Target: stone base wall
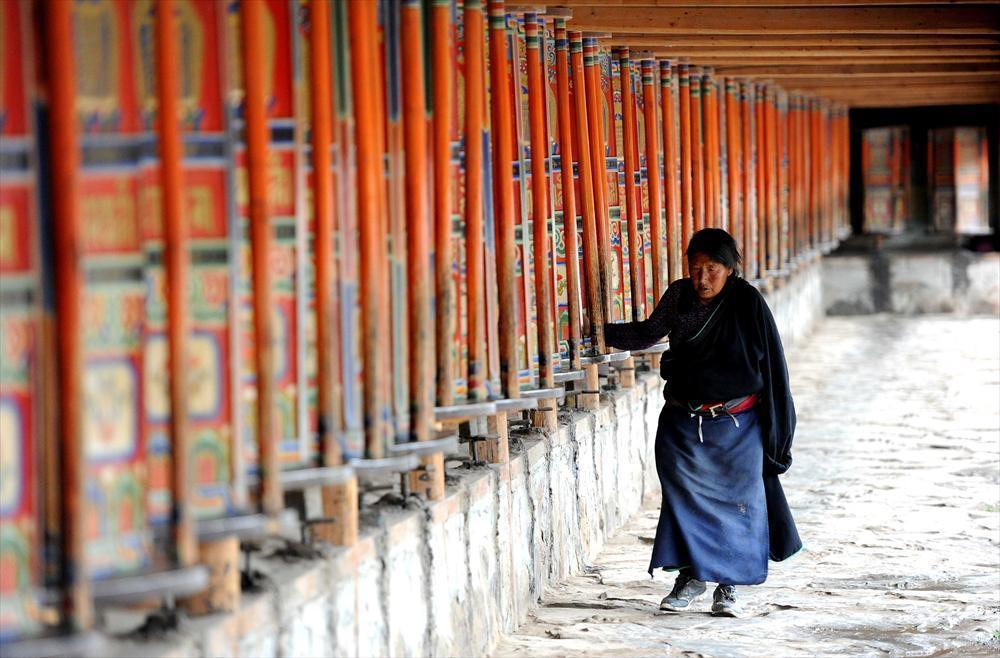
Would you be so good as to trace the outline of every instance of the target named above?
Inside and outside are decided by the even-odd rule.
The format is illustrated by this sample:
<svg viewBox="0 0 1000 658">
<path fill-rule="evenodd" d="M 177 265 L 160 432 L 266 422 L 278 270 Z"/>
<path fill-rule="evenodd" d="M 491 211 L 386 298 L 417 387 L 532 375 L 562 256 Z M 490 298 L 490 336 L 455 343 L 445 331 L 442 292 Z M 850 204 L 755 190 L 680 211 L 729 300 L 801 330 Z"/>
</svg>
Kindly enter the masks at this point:
<svg viewBox="0 0 1000 658">
<path fill-rule="evenodd" d="M 516 629 L 538 603 L 545 587 L 582 570 L 640 507 L 645 496 L 659 495 L 652 445 L 662 404 L 661 383 L 657 374 L 640 371 L 634 388 L 606 393 L 597 412 L 561 411 L 558 431 L 550 435 L 537 432 L 512 432 L 510 464 L 448 470 L 448 494 L 444 500 L 403 509 L 396 503 L 365 510 L 361 541 L 352 548 L 329 549 L 323 558 L 293 561 L 255 557 L 253 566 L 266 574 L 270 585 L 263 593 L 245 594 L 238 613 L 185 620 L 181 629 L 155 642 L 117 642 L 116 655 L 235 656 L 483 656 L 490 652 L 502 634 Z M 822 313 L 819 261 L 811 261 L 766 294 L 786 344 L 801 340 Z"/>
<path fill-rule="evenodd" d="M 823 289 L 827 313 L 834 315 L 850 315 L 887 312 L 911 315 L 925 313 L 1000 314 L 1000 253 L 976 253 L 956 250 L 924 253 L 913 253 L 884 251 L 858 255 L 837 255 L 824 258 L 822 271 Z"/>
</svg>

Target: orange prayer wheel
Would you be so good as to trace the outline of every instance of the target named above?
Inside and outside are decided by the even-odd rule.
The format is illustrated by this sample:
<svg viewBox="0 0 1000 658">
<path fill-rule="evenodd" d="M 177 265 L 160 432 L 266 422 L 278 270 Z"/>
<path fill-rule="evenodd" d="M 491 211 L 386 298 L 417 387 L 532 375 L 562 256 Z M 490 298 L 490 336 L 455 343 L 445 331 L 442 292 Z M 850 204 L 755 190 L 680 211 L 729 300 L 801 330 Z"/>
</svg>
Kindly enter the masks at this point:
<svg viewBox="0 0 1000 658">
<path fill-rule="evenodd" d="M 705 193 L 704 141 L 702 90 L 702 79 L 700 69 L 691 66 L 690 73 L 690 113 L 692 188 L 693 228 L 695 232 L 706 227 Z"/>
<path fill-rule="evenodd" d="M 569 37 L 576 125 L 576 143 L 580 148 L 578 160 L 579 181 L 582 203 L 584 264 L 586 273 L 588 319 L 590 327 L 591 348 L 602 355 L 606 350 L 604 340 L 605 304 L 601 278 L 601 269 L 598 233 L 598 213 L 595 206 L 597 194 L 594 188 L 593 166 L 590 144 L 591 129 L 588 108 L 590 99 L 586 89 L 586 70 L 581 33 L 570 31 Z"/>
<path fill-rule="evenodd" d="M 681 253 L 680 198 L 681 194 L 680 171 L 680 151 L 678 143 L 677 116 L 677 101 L 674 89 L 674 81 L 676 77 L 676 68 L 669 60 L 661 60 L 660 64 L 661 112 L 664 153 L 665 191 L 667 209 L 665 227 L 667 245 L 667 284 L 682 276 Z"/>
<path fill-rule="evenodd" d="M 603 114 L 600 108 L 600 91 L 601 87 L 597 68 L 598 50 L 596 38 L 584 37 L 583 42 L 584 79 L 587 104 L 589 138 L 595 207 L 597 224 L 598 264 L 601 282 L 600 292 L 605 314 L 610 314 L 611 297 L 610 292 L 610 266 L 611 258 L 609 209 L 607 195 L 606 149 L 603 128 Z"/>
<path fill-rule="evenodd" d="M 264 51 L 259 46 L 265 39 L 264 28 L 266 6 L 262 0 L 247 0 L 241 4 L 241 46 L 245 87 L 244 101 L 247 177 L 251 254 L 257 397 L 256 403 L 261 485 L 260 505 L 263 512 L 274 515 L 284 507 L 279 470 L 279 435 L 276 399 L 273 310 L 269 263 L 273 231 L 270 221 L 268 191 L 269 132 L 267 123 Z"/>
<path fill-rule="evenodd" d="M 516 298 L 514 286 L 515 246 L 514 226 L 515 214 L 513 179 L 508 172 L 513 172 L 514 137 L 506 44 L 506 13 L 503 0 L 489 0 L 489 25 L 490 29 L 489 50 L 490 96 L 492 104 L 493 132 L 494 207 L 496 216 L 497 248 L 497 278 L 499 303 L 500 365 L 501 384 L 504 395 L 508 398 L 520 397 L 518 374 Z"/>
<path fill-rule="evenodd" d="M 739 124 L 740 118 L 740 112 L 737 85 L 733 79 L 727 77 L 725 81 L 726 129 L 727 163 L 728 163 L 727 180 L 729 202 L 728 209 L 728 230 L 736 241 L 740 253 L 744 252 L 742 221 L 742 166 L 741 137 Z"/>
<path fill-rule="evenodd" d="M 628 245 L 630 265 L 630 281 L 632 320 L 641 320 L 644 316 L 642 309 L 645 296 L 641 282 L 640 240 L 638 235 L 639 191 L 636 184 L 637 165 L 636 154 L 637 131 L 632 81 L 631 65 L 628 48 L 619 48 L 618 52 L 623 120 L 623 134 L 624 152 L 626 219 L 628 234 Z"/>
<path fill-rule="evenodd" d="M 485 44 L 484 20 L 481 5 L 477 0 L 465 3 L 463 14 L 465 102 L 465 201 L 466 263 L 468 362 L 467 382 L 469 399 L 486 399 L 486 336 L 484 295 L 485 287 L 483 139 L 486 89 L 482 64 Z"/>
<path fill-rule="evenodd" d="M 552 357 L 555 347 L 552 318 L 552 306 L 550 292 L 550 261 L 548 257 L 549 240 L 548 231 L 548 177 L 546 170 L 547 139 L 545 129 L 543 82 L 537 21 L 535 15 L 530 13 L 525 16 L 526 61 L 528 77 L 528 89 L 532 184 L 532 222 L 534 265 L 534 278 L 537 320 L 539 384 L 545 389 L 555 386 Z"/>
<path fill-rule="evenodd" d="M 680 136 L 681 155 L 680 160 L 681 195 L 682 214 L 681 212 L 682 237 L 681 252 L 683 253 L 691 239 L 695 225 L 694 212 L 694 180 L 693 143 L 691 112 L 692 103 L 691 98 L 690 73 L 688 65 L 681 63 L 679 73 L 679 92 Z M 681 256 L 683 274 L 688 273 L 687 260 Z"/>
<path fill-rule="evenodd" d="M 657 110 L 655 84 L 658 72 L 657 62 L 652 59 L 643 59 L 641 63 L 641 72 L 645 133 L 645 154 L 648 184 L 649 213 L 651 249 L 652 289 L 654 303 L 660 299 L 666 287 L 665 280 L 668 269 L 667 243 L 662 214 L 662 200 L 660 168 L 661 152 L 657 122 Z M 666 169 L 670 168 L 670 163 L 666 162 Z"/>
<path fill-rule="evenodd" d="M 72 17 L 73 5 L 62 0 L 48 0 L 44 6 L 45 65 L 48 83 L 50 152 L 60 155 L 51 159 L 50 180 L 53 226 L 53 249 L 55 278 L 56 338 L 55 350 L 60 373 L 56 383 L 59 403 L 58 429 L 60 438 L 59 489 L 62 536 L 60 562 L 62 593 L 62 622 L 72 630 L 87 630 L 93 625 L 94 619 L 87 566 L 83 507 L 85 499 L 82 417 L 83 394 L 82 387 L 83 347 L 82 301 L 84 281 L 79 256 L 83 247 L 79 197 L 79 175 L 80 153 L 77 137 L 75 63 Z"/>
<path fill-rule="evenodd" d="M 405 205 L 407 252 L 407 300 L 408 304 L 410 440 L 421 441 L 431 439 L 431 425 L 434 419 L 433 380 L 434 335 L 432 313 L 430 254 L 431 239 L 430 184 L 426 158 L 408 156 L 405 160 Z M 400 21 L 404 142 L 408 154 L 428 153 L 428 132 L 424 72 L 423 21 L 420 0 L 407 0 L 400 8 Z"/>
<path fill-rule="evenodd" d="M 455 172 L 451 162 L 451 136 L 453 120 L 452 33 L 450 3 L 435 3 L 431 7 L 431 42 L 432 90 L 434 111 L 432 119 L 433 203 L 435 322 L 436 401 L 438 405 L 448 406 L 454 403 L 454 366 L 451 349 L 444 349 L 453 339 L 457 318 L 455 293 L 452 287 L 451 273 L 452 259 L 452 178 Z M 481 13 L 480 5 L 470 0 L 466 5 L 466 10 Z"/>
<path fill-rule="evenodd" d="M 557 111 L 560 157 L 560 170 L 563 195 L 563 218 L 565 241 L 569 322 L 569 345 L 570 367 L 576 371 L 581 368 L 580 349 L 582 345 L 581 332 L 582 322 L 580 304 L 580 272 L 578 234 L 576 215 L 576 198 L 573 172 L 575 151 L 574 143 L 576 127 L 573 122 L 569 86 L 569 42 L 564 19 L 556 18 L 554 24 L 557 77 Z"/>
<path fill-rule="evenodd" d="M 191 450 L 188 407 L 188 384 L 183 374 L 187 372 L 186 358 L 189 329 L 189 230 L 184 211 L 184 189 L 182 167 L 182 144 L 179 111 L 180 78 L 178 68 L 179 59 L 174 0 L 159 0 L 155 23 L 155 32 L 159 126 L 161 201 L 161 215 L 164 237 L 164 260 L 166 280 L 170 427 L 171 463 L 171 481 L 174 551 L 178 566 L 191 566 L 197 561 L 197 545 L 191 507 L 191 475 L 189 465 Z"/>
</svg>

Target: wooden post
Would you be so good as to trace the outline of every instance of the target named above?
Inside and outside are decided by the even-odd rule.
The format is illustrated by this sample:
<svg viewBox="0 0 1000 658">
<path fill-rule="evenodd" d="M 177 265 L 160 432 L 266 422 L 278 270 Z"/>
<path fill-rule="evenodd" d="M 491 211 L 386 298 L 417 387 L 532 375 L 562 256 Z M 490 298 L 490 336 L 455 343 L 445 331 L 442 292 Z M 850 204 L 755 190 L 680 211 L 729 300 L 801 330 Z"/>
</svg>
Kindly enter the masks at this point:
<svg viewBox="0 0 1000 658">
<path fill-rule="evenodd" d="M 676 74 L 675 68 L 669 60 L 661 60 L 659 64 L 661 113 L 664 157 L 664 171 L 666 206 L 665 236 L 667 247 L 666 284 L 668 284 L 681 277 L 680 256 L 680 193 L 679 156 L 676 108 L 677 103 L 673 88 L 673 81 Z M 662 295 L 661 291 L 654 294 L 658 301 Z"/>
<path fill-rule="evenodd" d="M 610 262 L 611 258 L 610 241 L 610 224 L 607 194 L 606 150 L 600 99 L 601 87 L 597 64 L 598 54 L 597 39 L 585 36 L 583 43 L 584 84 L 586 96 L 588 118 L 589 138 L 597 228 L 598 268 L 600 275 L 600 292 L 603 311 L 606 317 L 610 315 Z"/>
<path fill-rule="evenodd" d="M 778 241 L 777 237 L 778 223 L 778 200 L 777 119 L 775 89 L 772 85 L 767 85 L 765 92 L 765 171 L 765 184 L 766 216 L 764 237 L 765 241 L 765 255 L 764 266 L 768 275 L 778 270 Z"/>
<path fill-rule="evenodd" d="M 485 99 L 485 84 L 483 74 L 484 24 L 481 4 L 476 0 L 465 3 L 463 18 L 464 41 L 465 175 L 466 282 L 467 294 L 466 314 L 468 345 L 468 398 L 472 400 L 485 399 L 486 356 L 485 309 L 483 296 L 485 292 L 483 146 L 482 140 Z"/>
<path fill-rule="evenodd" d="M 269 156 L 266 100 L 264 51 L 260 45 L 264 40 L 264 20 L 267 9 L 262 0 L 245 0 L 241 5 L 241 48 L 244 76 L 244 105 L 249 218 L 250 230 L 257 395 L 257 429 L 260 454 L 261 486 L 260 507 L 265 514 L 275 514 L 283 508 L 283 496 L 280 483 L 278 448 L 279 439 L 275 392 L 275 368 L 271 286 L 269 265 L 272 237 L 268 203 L 268 162 Z"/>
<path fill-rule="evenodd" d="M 628 234 L 628 256 L 630 264 L 630 290 L 632 321 L 643 319 L 643 300 L 645 295 L 641 285 L 641 277 L 639 249 L 640 241 L 638 224 L 639 202 L 639 193 L 635 180 L 637 169 L 637 131 L 633 93 L 631 66 L 628 47 L 618 48 L 622 112 L 623 156 L 625 175 L 625 201 L 626 223 Z M 634 384 L 634 374 L 635 364 L 634 357 L 629 356 L 623 363 L 619 381 L 623 388 L 631 388 Z"/>
<path fill-rule="evenodd" d="M 336 350 L 335 343 L 336 329 L 333 303 L 336 278 L 333 255 L 334 235 L 333 187 L 330 148 L 332 138 L 330 68 L 329 4 L 321 0 L 310 0 L 310 69 L 311 153 L 313 173 L 313 186 L 312 197 L 316 236 L 316 246 L 314 250 L 314 266 L 316 274 L 317 380 L 317 399 L 319 435 L 324 465 L 332 466 L 342 462 L 341 450 L 335 435 L 342 428 L 337 390 Z"/>
<path fill-rule="evenodd" d="M 569 348 L 571 369 L 577 370 L 581 368 L 580 351 L 582 346 L 581 331 L 581 308 L 578 231 L 576 217 L 576 198 L 573 172 L 574 164 L 574 131 L 569 90 L 569 46 L 564 19 L 556 18 L 554 23 L 557 73 L 557 111 L 563 197 L 563 216 L 567 270 L 567 291 L 569 315 Z"/>
<path fill-rule="evenodd" d="M 757 278 L 756 239 L 756 161 L 753 102 L 754 98 L 754 84 L 746 81 L 739 82 L 743 168 L 742 190 L 743 196 L 743 239 L 742 237 L 745 277 L 750 278 Z"/>
<path fill-rule="evenodd" d="M 787 95 L 784 90 L 779 88 L 776 92 L 775 104 L 776 108 L 776 140 L 777 180 L 778 224 L 776 234 L 776 254 L 777 268 L 783 272 L 787 267 L 789 260 L 788 250 L 789 228 L 789 180 L 787 104 Z"/>
<path fill-rule="evenodd" d="M 314 250 L 314 266 L 316 273 L 317 379 L 320 445 L 323 465 L 330 466 L 341 464 L 343 459 L 337 434 L 344 430 L 339 381 L 340 353 L 334 297 L 338 278 L 334 261 L 335 228 L 333 182 L 331 170 L 332 112 L 330 53 L 329 3 L 324 0 L 310 0 L 310 53 L 311 153 L 313 173 L 313 210 L 316 226 L 316 246 Z M 321 487 L 323 515 L 333 522 L 315 525 L 312 530 L 316 538 L 334 545 L 353 545 L 357 540 L 358 517 L 357 496 L 349 493 L 357 489 L 356 478 L 345 484 Z"/>
<path fill-rule="evenodd" d="M 825 241 L 829 244 L 835 240 L 833 214 L 833 135 L 831 121 L 831 102 L 823 100 L 822 109 L 823 132 L 824 146 L 824 170 L 826 174 L 823 179 L 823 190 L 825 221 Z"/>
<path fill-rule="evenodd" d="M 657 103 L 655 85 L 659 67 L 655 59 L 643 59 L 641 65 L 644 107 L 645 143 L 649 204 L 650 238 L 652 244 L 651 263 L 652 289 L 654 304 L 658 303 L 666 289 L 669 270 L 669 237 L 672 233 L 669 216 L 665 228 L 662 207 L 660 164 L 661 148 L 659 139 L 660 127 L 665 127 L 666 123 L 657 126 Z M 660 363 L 660 354 L 653 354 L 648 357 L 648 362 L 651 369 L 658 372 Z M 662 107 L 667 107 L 669 103 L 670 90 L 668 86 L 663 92 L 669 97 L 660 103 Z M 664 163 L 664 171 L 668 172 L 673 167 L 669 158 Z M 671 178 L 667 173 L 668 189 Z"/>
<path fill-rule="evenodd" d="M 788 255 L 789 263 L 795 264 L 797 253 L 797 242 L 798 200 L 797 186 L 799 181 L 797 168 L 798 164 L 797 103 L 797 94 L 787 94 L 787 146 L 788 168 L 789 205 L 788 234 Z"/>
<path fill-rule="evenodd" d="M 514 235 L 515 212 L 513 182 L 512 177 L 514 140 L 506 47 L 506 14 L 503 0 L 490 0 L 489 7 L 490 38 L 489 43 L 489 66 L 493 123 L 494 193 L 495 212 L 497 219 L 497 278 L 500 314 L 500 370 L 503 393 L 508 398 L 520 398 L 518 378 L 516 297 L 514 287 L 515 240 Z"/>
<path fill-rule="evenodd" d="M 451 45 L 452 41 L 451 6 L 436 2 L 432 6 L 431 42 L 433 75 L 432 88 L 434 109 L 432 121 L 433 133 L 433 202 L 435 285 L 436 398 L 437 404 L 445 407 L 454 403 L 454 368 L 451 345 L 457 320 L 455 297 L 451 279 L 452 257 L 452 176 L 454 172 L 451 163 L 451 134 L 453 118 Z"/>
<path fill-rule="evenodd" d="M 738 93 L 738 84 L 730 77 L 726 77 L 724 82 L 725 87 L 727 150 L 727 161 L 728 165 L 727 178 L 729 198 L 728 217 L 729 231 L 735 240 L 740 253 L 744 253 L 742 218 L 742 208 L 743 202 L 741 198 L 742 190 L 743 166 L 741 147 L 740 118 L 740 111 Z"/>
<path fill-rule="evenodd" d="M 755 161 L 757 210 L 756 215 L 756 250 L 757 270 L 755 275 L 760 281 L 765 281 L 767 264 L 766 257 L 766 222 L 767 212 L 766 183 L 767 162 L 765 128 L 765 85 L 757 83 L 755 87 L 755 129 L 756 157 Z"/>
<path fill-rule="evenodd" d="M 702 92 L 702 81 L 700 69 L 691 66 L 690 75 L 690 97 L 691 113 L 690 111 L 692 186 L 693 221 L 693 231 L 696 232 L 706 227 L 704 158 L 703 109 L 701 98 Z"/>
<path fill-rule="evenodd" d="M 667 241 L 662 214 L 662 198 L 660 168 L 661 152 L 657 122 L 657 110 L 655 84 L 658 71 L 657 62 L 652 59 L 642 59 L 641 67 L 644 107 L 645 145 L 649 203 L 650 238 L 652 245 L 651 262 L 652 290 L 654 299 L 657 303 L 666 289 L 665 274 L 669 271 Z M 670 163 L 666 162 L 665 169 L 670 170 Z"/>
<path fill-rule="evenodd" d="M 544 111 L 544 96 L 537 20 L 535 14 L 527 13 L 525 19 L 526 57 L 528 88 L 532 189 L 532 240 L 534 259 L 534 279 L 537 320 L 539 384 L 543 389 L 555 387 L 552 359 L 554 343 L 550 289 L 550 261 L 548 257 L 549 238 L 548 233 L 548 177 L 546 171 L 545 154 L 547 150 Z M 534 425 L 554 432 L 558 425 L 555 399 L 543 399 L 538 402 L 544 408 L 532 414 Z"/>
<path fill-rule="evenodd" d="M 429 193 L 431 180 L 428 175 L 426 159 L 420 157 L 406 157 L 405 162 L 406 228 L 407 242 L 407 293 L 409 309 L 409 383 L 410 441 L 425 441 L 431 439 L 431 428 L 434 418 L 434 327 L 432 315 L 430 256 L 432 226 Z M 420 0 L 408 0 L 400 7 L 400 28 L 404 121 L 404 141 L 407 154 L 428 154 L 428 111 L 425 93 L 423 32 L 424 24 Z M 411 490 L 422 494 L 430 500 L 441 500 L 445 493 L 444 462 L 443 452 L 422 457 L 422 469 L 410 472 L 407 476 Z M 482 252 L 480 248 L 479 261 L 481 265 Z"/>
<path fill-rule="evenodd" d="M 197 547 L 190 505 L 192 480 L 188 466 L 191 452 L 186 375 L 187 340 L 189 329 L 188 291 L 189 267 L 188 223 L 184 211 L 184 189 L 182 173 L 182 149 L 179 113 L 178 37 L 175 22 L 175 6 L 173 0 L 160 0 L 156 7 L 155 30 L 159 131 L 161 200 L 161 218 L 164 234 L 164 259 L 166 284 L 168 357 L 167 364 L 169 385 L 173 546 L 173 558 L 179 566 L 191 566 L 197 561 Z"/>
<path fill-rule="evenodd" d="M 692 132 L 690 70 L 687 64 L 681 63 L 679 73 L 680 139 L 681 151 L 681 166 L 680 175 L 681 181 L 682 223 L 682 234 L 681 253 L 682 271 L 685 276 L 688 272 L 687 260 L 683 255 L 692 236 L 694 228 L 694 200 L 695 194 L 694 185 L 693 138 Z"/>
<path fill-rule="evenodd" d="M 76 131 L 76 108 L 75 56 L 72 20 L 73 5 L 62 0 L 46 0 L 42 24 L 46 40 L 43 52 L 49 86 L 49 147 L 52 154 L 50 180 L 53 225 L 56 325 L 57 384 L 59 404 L 58 427 L 61 443 L 60 479 L 46 484 L 48 494 L 60 500 L 62 516 L 61 571 L 63 623 L 72 630 L 89 630 L 93 624 L 93 613 L 86 556 L 83 506 L 85 498 L 82 420 L 82 374 L 83 358 L 81 305 L 83 293 L 83 279 L 79 258 L 83 246 L 79 210 L 79 173 L 80 154 Z"/>
<path fill-rule="evenodd" d="M 640 211 L 639 196 L 640 192 L 636 184 L 636 176 L 638 165 L 636 156 L 637 130 L 629 48 L 618 48 L 621 96 L 622 96 L 624 163 L 625 177 L 625 204 L 630 266 L 630 282 L 632 321 L 643 319 L 643 300 L 645 296 L 642 288 L 639 252 L 640 244 L 638 217 Z"/>
<path fill-rule="evenodd" d="M 179 603 L 189 615 L 194 616 L 233 612 L 238 609 L 241 598 L 240 542 L 238 537 L 230 536 L 224 538 L 200 543 L 199 548 L 201 561 L 209 570 L 209 585 L 205 590 L 193 596 L 182 599 Z"/>
<path fill-rule="evenodd" d="M 602 355 L 606 350 L 604 339 L 605 307 L 600 271 L 598 237 L 598 222 L 595 201 L 597 194 L 594 187 L 593 164 L 591 160 L 594 153 L 590 147 L 591 119 L 597 119 L 588 115 L 591 97 L 587 88 L 587 78 L 581 33 L 570 31 L 569 35 L 573 89 L 573 101 L 575 112 L 576 143 L 579 147 L 578 165 L 580 190 L 583 209 L 583 248 L 587 295 L 586 308 L 590 328 L 591 350 Z M 591 410 L 599 408 L 599 377 L 597 364 L 583 365 L 585 376 L 584 392 L 577 396 L 577 403 L 580 408 Z"/>
<path fill-rule="evenodd" d="M 721 220 L 718 212 L 719 200 L 718 177 L 719 161 L 716 146 L 718 123 L 716 96 L 711 68 L 704 68 L 702 74 L 702 104 L 703 148 L 702 160 L 704 173 L 704 202 L 705 227 L 719 227 Z"/>
<path fill-rule="evenodd" d="M 600 271 L 598 241 L 597 212 L 595 205 L 594 177 L 589 174 L 593 169 L 591 158 L 593 151 L 589 148 L 590 119 L 588 115 L 589 93 L 585 91 L 586 75 L 581 34 L 570 30 L 569 35 L 572 67 L 573 93 L 577 134 L 577 143 L 580 147 L 578 163 L 579 181 L 583 206 L 583 240 L 584 262 L 587 278 L 587 306 L 590 328 L 591 348 L 601 355 L 606 351 L 604 336 L 605 310 Z"/>
<path fill-rule="evenodd" d="M 819 129 L 816 123 L 816 99 L 812 97 L 809 101 L 807 117 L 809 121 L 809 245 L 811 249 L 819 249 L 819 234 L 817 228 L 819 224 L 819 177 L 822 165 L 819 155 Z"/>
<path fill-rule="evenodd" d="M 385 305 L 384 235 L 383 200 L 383 156 L 378 133 L 384 129 L 380 104 L 377 97 L 379 86 L 373 82 L 380 79 L 376 69 L 378 57 L 376 49 L 377 25 L 374 3 L 353 2 L 348 5 L 348 18 L 352 51 L 351 64 L 351 79 L 355 113 L 358 201 L 358 224 L 360 236 L 362 303 L 362 351 L 364 359 L 364 402 L 367 458 L 375 459 L 383 457 L 389 413 L 385 378 L 387 374 L 386 354 L 388 349 L 388 319 L 383 312 Z"/>
</svg>

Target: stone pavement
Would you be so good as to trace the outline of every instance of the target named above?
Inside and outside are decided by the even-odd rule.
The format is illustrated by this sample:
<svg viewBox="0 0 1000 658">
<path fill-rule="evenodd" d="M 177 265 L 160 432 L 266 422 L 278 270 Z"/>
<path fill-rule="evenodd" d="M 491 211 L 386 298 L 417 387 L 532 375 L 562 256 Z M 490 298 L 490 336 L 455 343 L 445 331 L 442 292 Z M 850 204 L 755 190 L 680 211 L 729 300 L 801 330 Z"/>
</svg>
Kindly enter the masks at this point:
<svg viewBox="0 0 1000 658">
<path fill-rule="evenodd" d="M 515 635 L 501 641 L 495 656 L 980 656 L 1000 654 L 1000 320 L 989 318 L 867 316 L 824 320 L 814 334 L 788 354 L 799 418 L 793 467 L 782 480 L 807 550 L 782 564 L 772 564 L 770 579 L 762 586 L 738 588 L 749 615 L 743 619 L 716 619 L 709 615 L 710 595 L 696 602 L 694 611 L 678 615 L 658 611 L 658 602 L 669 591 L 674 575 L 659 573 L 651 580 L 646 572 L 660 501 L 651 501 L 606 547 L 585 575 L 574 577 L 547 591 L 541 605 Z"/>
</svg>

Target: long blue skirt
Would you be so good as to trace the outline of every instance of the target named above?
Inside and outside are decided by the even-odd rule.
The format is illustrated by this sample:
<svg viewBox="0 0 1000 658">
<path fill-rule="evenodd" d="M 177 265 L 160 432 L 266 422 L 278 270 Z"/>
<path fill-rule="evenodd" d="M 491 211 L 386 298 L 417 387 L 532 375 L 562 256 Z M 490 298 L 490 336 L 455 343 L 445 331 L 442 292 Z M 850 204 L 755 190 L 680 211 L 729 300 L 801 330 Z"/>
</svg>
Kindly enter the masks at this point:
<svg viewBox="0 0 1000 658">
<path fill-rule="evenodd" d="M 660 415 L 655 445 L 656 465 L 662 489 L 662 505 L 649 570 L 687 568 L 697 580 L 736 585 L 750 585 L 764 582 L 768 572 L 769 542 L 768 512 L 763 473 L 763 450 L 760 427 L 756 410 L 701 419 L 701 437 L 699 433 L 699 419 L 681 410 L 665 407 Z"/>
</svg>

